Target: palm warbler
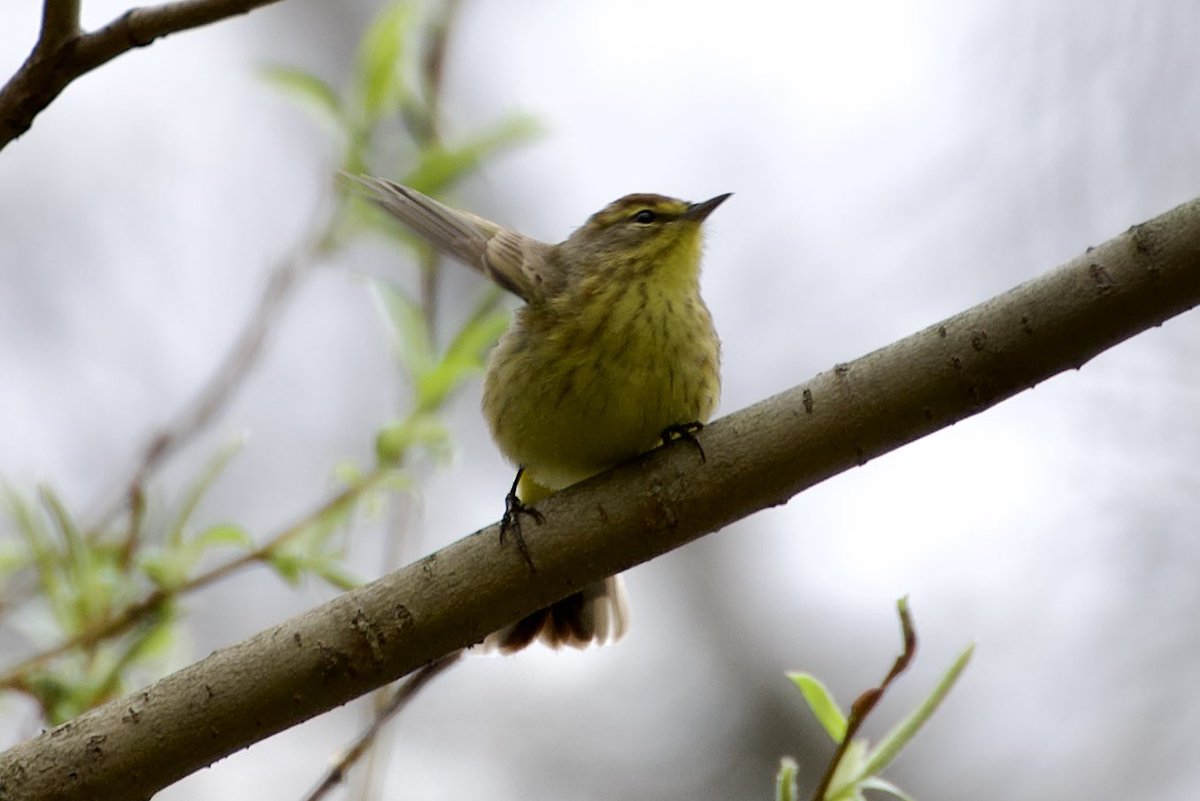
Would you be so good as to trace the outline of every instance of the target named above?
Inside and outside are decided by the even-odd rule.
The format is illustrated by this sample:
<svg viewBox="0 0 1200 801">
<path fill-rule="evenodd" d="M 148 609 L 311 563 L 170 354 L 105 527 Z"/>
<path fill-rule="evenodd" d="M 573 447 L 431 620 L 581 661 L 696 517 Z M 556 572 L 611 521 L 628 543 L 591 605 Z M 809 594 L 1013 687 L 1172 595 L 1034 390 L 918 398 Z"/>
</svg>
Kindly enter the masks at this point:
<svg viewBox="0 0 1200 801">
<path fill-rule="evenodd" d="M 505 522 L 518 524 L 523 507 L 657 446 L 673 432 L 683 433 L 707 421 L 718 400 L 720 343 L 699 290 L 702 223 L 729 195 L 694 204 L 655 194 L 631 194 L 606 206 L 560 244 L 549 245 L 468 213 L 454 210 L 412 189 L 383 179 L 357 178 L 375 202 L 440 251 L 475 268 L 526 302 L 489 358 L 484 381 L 483 411 L 499 449 L 519 467 Z M 554 647 L 617 640 L 627 629 L 628 607 L 620 577 L 611 577 L 491 635 L 486 642 L 504 651 L 517 651 L 537 638 Z"/>
</svg>

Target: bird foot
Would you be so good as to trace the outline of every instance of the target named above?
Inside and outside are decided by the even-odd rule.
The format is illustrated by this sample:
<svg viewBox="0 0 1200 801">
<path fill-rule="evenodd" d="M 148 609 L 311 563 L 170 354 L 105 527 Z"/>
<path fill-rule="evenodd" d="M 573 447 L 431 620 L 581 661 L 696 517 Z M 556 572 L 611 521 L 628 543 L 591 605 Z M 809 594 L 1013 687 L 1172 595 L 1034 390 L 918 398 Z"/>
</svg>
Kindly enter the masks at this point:
<svg viewBox="0 0 1200 801">
<path fill-rule="evenodd" d="M 537 572 L 528 548 L 523 537 L 520 517 L 524 515 L 531 517 L 539 525 L 543 523 L 545 519 L 543 514 L 521 501 L 517 494 L 517 488 L 525 469 L 520 467 L 510 490 L 505 499 L 505 511 L 500 522 L 499 541 L 502 546 L 510 533 L 519 552 L 527 564 L 532 574 Z"/>
<path fill-rule="evenodd" d="M 682 440 L 691 443 L 697 450 L 701 458 L 702 462 L 706 462 L 706 456 L 703 447 L 695 435 L 704 428 L 704 424 L 698 421 L 693 421 L 687 423 L 671 425 L 664 429 L 660 436 L 664 446 Z"/>
</svg>

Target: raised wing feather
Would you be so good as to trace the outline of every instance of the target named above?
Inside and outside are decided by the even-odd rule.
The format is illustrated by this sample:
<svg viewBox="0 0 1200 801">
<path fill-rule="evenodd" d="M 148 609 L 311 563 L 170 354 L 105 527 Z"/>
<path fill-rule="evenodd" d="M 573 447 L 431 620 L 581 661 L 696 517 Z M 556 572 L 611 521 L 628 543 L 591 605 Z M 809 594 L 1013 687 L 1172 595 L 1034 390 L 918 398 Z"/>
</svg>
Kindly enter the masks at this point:
<svg viewBox="0 0 1200 801">
<path fill-rule="evenodd" d="M 453 209 L 413 189 L 382 178 L 346 175 L 345 177 L 366 190 L 375 203 L 398 219 L 436 249 L 480 271 L 499 285 L 528 302 L 542 299 L 557 289 L 551 262 L 551 246 L 517 233 L 475 215 Z"/>
</svg>

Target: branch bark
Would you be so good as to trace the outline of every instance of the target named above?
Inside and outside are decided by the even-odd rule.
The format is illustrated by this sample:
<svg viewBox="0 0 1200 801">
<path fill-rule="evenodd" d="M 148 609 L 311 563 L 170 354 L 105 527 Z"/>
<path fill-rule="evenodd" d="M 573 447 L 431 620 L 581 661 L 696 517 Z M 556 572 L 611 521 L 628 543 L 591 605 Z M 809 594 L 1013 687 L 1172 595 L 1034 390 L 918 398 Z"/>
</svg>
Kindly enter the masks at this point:
<svg viewBox="0 0 1200 801">
<path fill-rule="evenodd" d="M 71 38 L 78 35 L 80 22 L 80 0 L 44 0 L 42 26 L 37 46 L 54 48 Z"/>
<path fill-rule="evenodd" d="M 0 91 L 0 149 L 29 129 L 34 119 L 75 79 L 130 50 L 148 45 L 157 39 L 172 33 L 202 26 L 274 3 L 280 0 L 182 0 L 149 7 L 133 8 L 95 32 L 83 33 L 79 31 L 79 0 L 44 0 L 42 32 L 30 55 Z"/>
<path fill-rule="evenodd" d="M 1200 303 L 1200 199 L 1128 231 L 1057 269 L 938 324 L 709 425 L 700 435 L 707 462 L 687 445 L 666 446 L 539 503 L 547 522 L 524 529 L 538 571 L 531 575 L 517 550 L 498 546 L 496 525 L 475 533 L 420 561 L 196 663 L 124 699 L 112 702 L 0 754 L 0 801 L 88 798 L 100 801 L 143 797 L 219 758 L 394 680 L 594 581 L 652 558 L 768 506 L 782 504 L 807 487 L 990 407 L 1059 372 L 1078 367 L 1107 349 Z"/>
</svg>

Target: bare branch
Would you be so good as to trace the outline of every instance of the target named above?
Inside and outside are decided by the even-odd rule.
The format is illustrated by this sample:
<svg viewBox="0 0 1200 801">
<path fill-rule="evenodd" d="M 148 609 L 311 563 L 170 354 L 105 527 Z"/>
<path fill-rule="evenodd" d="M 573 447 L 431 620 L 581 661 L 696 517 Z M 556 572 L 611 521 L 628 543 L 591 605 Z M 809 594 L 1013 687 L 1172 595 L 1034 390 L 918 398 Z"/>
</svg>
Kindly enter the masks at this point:
<svg viewBox="0 0 1200 801">
<path fill-rule="evenodd" d="M 130 50 L 148 45 L 157 39 L 172 33 L 202 26 L 274 3 L 280 0 L 181 0 L 154 6 L 131 9 L 99 30 L 84 34 L 78 32 L 78 0 L 45 0 L 42 35 L 30 55 L 0 92 L 0 149 L 29 129 L 34 119 L 75 79 Z"/>
<path fill-rule="evenodd" d="M 772 398 L 717 421 L 698 435 L 708 459 L 702 463 L 693 447 L 667 446 L 554 495 L 537 506 L 546 522 L 526 529 L 525 538 L 539 570 L 532 576 L 515 548 L 498 546 L 498 526 L 489 527 L 390 575 L 212 655 L 124 699 L 114 701 L 0 754 L 0 799 L 141 799 L 216 759 L 390 682 L 574 591 L 687 543 L 762 508 L 781 504 L 808 487 L 997 404 L 1059 372 L 1075 369 L 1105 350 L 1200 303 L 1200 200 L 1195 200 L 1091 250 L 1061 268 L 848 364 L 842 364 Z"/>
</svg>

